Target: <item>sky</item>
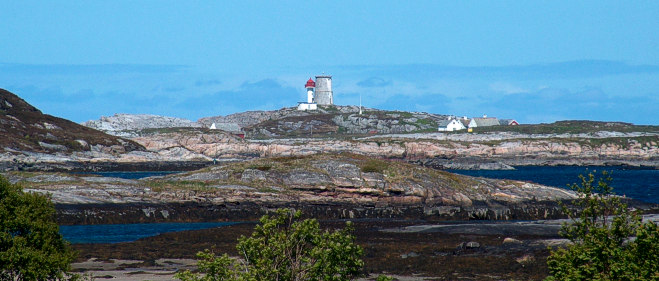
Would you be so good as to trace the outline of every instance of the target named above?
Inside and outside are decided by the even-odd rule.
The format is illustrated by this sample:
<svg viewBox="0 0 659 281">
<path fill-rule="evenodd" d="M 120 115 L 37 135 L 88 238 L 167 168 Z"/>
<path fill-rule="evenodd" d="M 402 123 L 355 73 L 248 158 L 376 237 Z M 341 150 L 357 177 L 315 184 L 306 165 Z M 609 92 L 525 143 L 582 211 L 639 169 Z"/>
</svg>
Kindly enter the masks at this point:
<svg viewBox="0 0 659 281">
<path fill-rule="evenodd" d="M 360 98 L 366 107 L 394 110 L 418 111 L 472 117 L 484 115 L 514 119 L 522 123 L 546 123 L 562 120 L 597 120 L 659 125 L 659 1 L 239 1 L 0 1 L 0 87 L 15 93 L 47 114 L 81 122 L 119 113 L 152 114 L 192 119 L 255 110 L 271 110 L 295 106 L 306 99 L 304 84 L 309 77 L 324 74 L 333 76 L 334 102 L 340 105 L 358 105 Z"/>
</svg>

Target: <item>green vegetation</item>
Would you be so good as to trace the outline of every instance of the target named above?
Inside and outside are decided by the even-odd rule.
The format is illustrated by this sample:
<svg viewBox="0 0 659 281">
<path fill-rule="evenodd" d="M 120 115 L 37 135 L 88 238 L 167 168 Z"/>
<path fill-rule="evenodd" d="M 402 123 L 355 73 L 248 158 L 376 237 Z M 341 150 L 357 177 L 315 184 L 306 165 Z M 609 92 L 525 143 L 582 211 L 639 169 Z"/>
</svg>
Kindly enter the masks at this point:
<svg viewBox="0 0 659 281">
<path fill-rule="evenodd" d="M 361 167 L 361 171 L 367 173 L 373 173 L 371 172 L 382 173 L 388 167 L 387 163 L 383 161 L 371 160 L 369 160 L 364 163 L 363 163 Z"/>
<path fill-rule="evenodd" d="M 434 127 L 432 128 L 435 132 L 437 129 L 437 123 L 434 121 L 430 119 L 425 118 L 423 119 L 418 119 L 416 122 L 416 123 L 419 127 L 426 126 L 430 126 Z"/>
<path fill-rule="evenodd" d="M 580 195 L 577 205 L 581 211 L 577 216 L 564 206 L 564 210 L 573 221 L 562 226 L 561 234 L 573 243 L 566 247 L 553 251 L 547 262 L 551 275 L 545 280 L 659 280 L 659 231 L 656 223 L 650 222 L 643 223 L 639 215 L 629 210 L 626 205 L 621 202 L 619 197 L 613 195 L 612 188 L 608 185 L 611 180 L 607 173 L 603 173 L 601 178 L 595 184 L 595 177 L 591 173 L 587 177 L 581 176 L 581 185 L 574 184 L 572 188 Z"/>
<path fill-rule="evenodd" d="M 401 118 L 412 118 L 414 116 L 411 112 L 401 111 L 384 111 L 387 115 L 396 114 L 400 115 Z"/>
<path fill-rule="evenodd" d="M 238 240 L 237 249 L 241 256 L 241 260 L 232 258 L 225 254 L 219 257 L 208 250 L 198 253 L 198 268 L 201 274 L 197 274 L 187 271 L 177 273 L 175 277 L 181 280 L 188 281 L 235 280 L 350 280 L 360 274 L 363 263 L 361 259 L 363 252 L 362 248 L 354 243 L 355 237 L 351 235 L 352 227 L 348 222 L 345 229 L 332 231 L 321 231 L 318 222 L 314 219 L 307 219 L 300 221 L 301 213 L 281 208 L 274 217 L 263 216 L 250 237 L 241 236 Z"/>
<path fill-rule="evenodd" d="M 638 144 L 642 147 L 650 147 L 657 145 L 657 136 L 641 136 L 639 137 L 619 137 L 599 138 L 577 139 L 572 140 L 582 145 L 593 147 L 600 147 L 603 145 L 614 145 L 620 147 L 624 149 L 629 149 L 633 144 Z"/>
<path fill-rule="evenodd" d="M 272 167 L 272 165 L 268 163 L 262 164 L 264 163 L 259 163 L 261 164 L 252 164 L 247 167 L 249 169 L 254 169 L 262 171 L 267 171 L 271 169 Z"/>
<path fill-rule="evenodd" d="M 341 111 L 334 105 L 318 105 L 318 108 L 322 109 L 328 113 L 337 113 Z"/>
<path fill-rule="evenodd" d="M 48 197 L 33 193 L 24 193 L 19 185 L 10 184 L 5 178 L 0 176 L 0 280 L 77 280 L 78 276 L 67 274 L 75 254 L 69 247 L 67 243 L 60 234 L 58 226 L 55 220 L 55 209 Z"/>
<path fill-rule="evenodd" d="M 500 126 L 480 127 L 474 128 L 474 133 L 493 132 L 515 132 L 527 134 L 558 134 L 569 133 L 573 134 L 584 133 L 592 133 L 601 131 L 622 132 L 659 132 L 659 126 L 645 125 L 636 125 L 628 123 L 618 122 L 605 122 L 593 121 L 571 120 L 559 121 L 548 124 L 535 124 L 511 126 Z"/>
<path fill-rule="evenodd" d="M 194 181 L 182 180 L 178 181 L 170 180 L 156 180 L 146 182 L 146 185 L 150 188 L 155 192 L 161 192 L 167 190 L 181 190 L 204 191 L 212 191 L 211 182 L 201 181 Z"/>
</svg>

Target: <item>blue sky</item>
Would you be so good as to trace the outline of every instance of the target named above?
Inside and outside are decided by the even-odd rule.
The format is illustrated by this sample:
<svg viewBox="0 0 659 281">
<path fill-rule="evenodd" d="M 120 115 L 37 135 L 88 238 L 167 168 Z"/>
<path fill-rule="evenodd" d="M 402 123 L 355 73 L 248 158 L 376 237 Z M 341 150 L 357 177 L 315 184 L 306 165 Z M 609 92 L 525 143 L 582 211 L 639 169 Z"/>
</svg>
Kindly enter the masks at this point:
<svg viewBox="0 0 659 281">
<path fill-rule="evenodd" d="M 277 109 L 292 106 L 305 99 L 304 84 L 309 77 L 323 73 L 332 74 L 336 104 L 357 104 L 361 93 L 364 106 L 470 116 L 486 115 L 516 119 L 522 123 L 535 123 L 571 119 L 622 121 L 640 124 L 659 124 L 659 13 L 659 2 L 655 1 L 498 1 L 93 1 L 0 1 L 0 87 L 14 92 L 46 113 L 80 122 L 118 113 L 147 113 L 193 119 L 251 110 Z"/>
</svg>

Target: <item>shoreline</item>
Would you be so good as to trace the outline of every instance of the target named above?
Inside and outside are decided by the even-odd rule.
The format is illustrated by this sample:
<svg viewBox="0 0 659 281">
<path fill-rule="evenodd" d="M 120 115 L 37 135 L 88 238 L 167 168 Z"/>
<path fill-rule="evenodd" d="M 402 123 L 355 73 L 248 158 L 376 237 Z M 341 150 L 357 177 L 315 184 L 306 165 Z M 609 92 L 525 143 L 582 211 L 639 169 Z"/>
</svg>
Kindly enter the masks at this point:
<svg viewBox="0 0 659 281">
<path fill-rule="evenodd" d="M 400 276 L 402 280 L 436 280 L 442 278 L 469 280 L 499 280 L 504 279 L 539 280 L 546 276 L 546 263 L 547 247 L 561 245 L 565 242 L 555 233 L 527 233 L 514 231 L 474 233 L 455 231 L 448 233 L 416 231 L 389 231 L 393 229 L 403 229 L 421 225 L 421 222 L 390 221 L 356 221 L 352 223 L 355 228 L 354 234 L 358 244 L 364 248 L 365 274 L 375 277 L 380 274 Z M 137 276 L 143 280 L 159 277 L 152 280 L 172 280 L 173 273 L 179 270 L 194 269 L 194 254 L 205 249 L 212 249 L 216 253 L 227 253 L 232 256 L 237 256 L 235 245 L 239 236 L 250 234 L 254 226 L 245 224 L 209 229 L 171 233 L 167 233 L 130 242 L 110 244 L 76 244 L 72 246 L 81 253 L 74 267 L 81 273 L 89 272 L 96 276 L 111 276 L 115 278 Z M 321 227 L 330 229 L 343 227 L 345 222 L 336 222 L 320 221 Z"/>
<path fill-rule="evenodd" d="M 595 166 L 610 167 L 620 166 L 630 169 L 640 169 L 659 170 L 659 159 L 640 160 L 636 159 L 576 159 L 572 158 L 566 159 L 560 159 L 550 158 L 546 159 L 528 158 L 474 158 L 470 157 L 460 158 L 418 158 L 412 159 L 390 158 L 382 158 L 387 160 L 400 161 L 440 170 L 512 170 L 516 167 L 537 166 L 548 166 L 552 167 L 569 166 L 578 166 L 591 167 Z M 93 161 L 31 162 L 9 161 L 0 161 L 0 172 L 20 171 L 35 172 L 100 172 L 163 171 L 190 171 L 235 162 L 247 161 L 259 158 L 260 157 L 241 159 L 218 159 L 214 161 L 199 160 L 181 161 L 145 161 L 129 162 Z"/>
</svg>

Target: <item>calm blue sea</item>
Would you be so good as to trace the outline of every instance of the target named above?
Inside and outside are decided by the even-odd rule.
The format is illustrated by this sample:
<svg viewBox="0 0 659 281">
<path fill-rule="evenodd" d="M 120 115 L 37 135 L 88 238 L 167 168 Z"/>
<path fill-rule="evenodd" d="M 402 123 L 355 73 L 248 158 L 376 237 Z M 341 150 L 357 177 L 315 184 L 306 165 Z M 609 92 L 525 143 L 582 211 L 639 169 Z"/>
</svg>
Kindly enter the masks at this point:
<svg viewBox="0 0 659 281">
<path fill-rule="evenodd" d="M 65 239 L 74 244 L 79 243 L 113 243 L 134 241 L 143 238 L 158 235 L 162 233 L 191 230 L 195 230 L 219 227 L 236 224 L 239 222 L 208 222 L 206 223 L 158 223 L 136 224 L 117 224 L 95 225 L 84 225 L 60 226 L 60 232 Z"/>
<path fill-rule="evenodd" d="M 522 166 L 515 169 L 517 170 L 447 170 L 450 172 L 472 176 L 501 179 L 508 179 L 528 181 L 546 185 L 564 188 L 571 184 L 578 183 L 582 183 L 578 177 L 581 174 L 593 173 L 600 176 L 603 171 L 610 172 L 613 179 L 611 184 L 616 194 L 622 195 L 647 202 L 659 203 L 659 170 L 649 169 L 636 169 L 618 166 L 596 167 L 564 166 Z"/>
</svg>

